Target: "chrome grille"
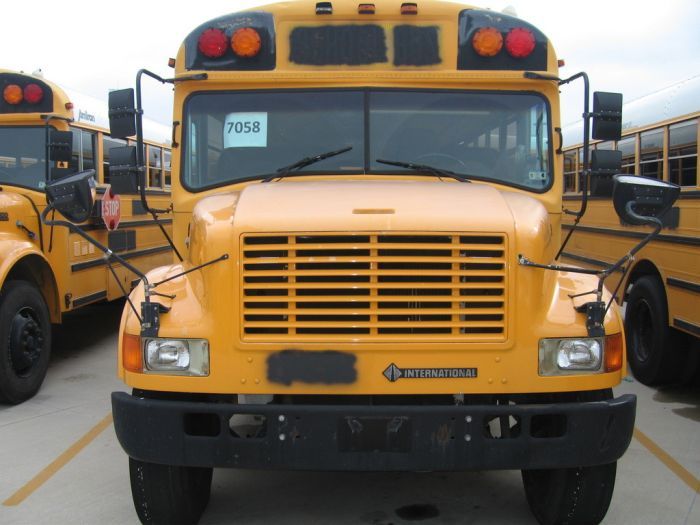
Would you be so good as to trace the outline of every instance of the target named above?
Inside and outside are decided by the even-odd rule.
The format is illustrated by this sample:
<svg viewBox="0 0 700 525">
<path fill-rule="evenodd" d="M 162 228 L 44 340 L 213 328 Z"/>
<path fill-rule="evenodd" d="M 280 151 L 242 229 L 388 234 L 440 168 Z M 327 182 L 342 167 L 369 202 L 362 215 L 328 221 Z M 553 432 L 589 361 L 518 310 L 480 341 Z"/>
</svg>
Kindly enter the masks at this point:
<svg viewBox="0 0 700 525">
<path fill-rule="evenodd" d="M 478 234 L 322 234 L 248 234 L 243 236 L 241 245 L 242 291 L 241 296 L 242 338 L 251 341 L 416 341 L 425 340 L 498 342 L 506 339 L 506 244 L 504 235 Z"/>
</svg>

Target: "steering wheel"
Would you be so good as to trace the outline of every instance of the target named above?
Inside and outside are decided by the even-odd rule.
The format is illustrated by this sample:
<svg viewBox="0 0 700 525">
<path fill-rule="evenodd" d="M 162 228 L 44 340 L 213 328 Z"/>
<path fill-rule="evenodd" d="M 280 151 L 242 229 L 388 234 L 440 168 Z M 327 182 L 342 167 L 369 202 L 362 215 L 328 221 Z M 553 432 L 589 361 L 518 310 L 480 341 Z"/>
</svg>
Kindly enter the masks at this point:
<svg viewBox="0 0 700 525">
<path fill-rule="evenodd" d="M 415 159 L 416 163 L 419 163 L 433 165 L 428 161 L 423 161 L 422 159 L 428 158 L 432 157 L 438 159 L 447 159 L 456 165 L 459 165 L 466 168 L 466 164 L 460 159 L 452 155 L 444 153 L 435 153 L 426 153 L 419 156 Z"/>
</svg>

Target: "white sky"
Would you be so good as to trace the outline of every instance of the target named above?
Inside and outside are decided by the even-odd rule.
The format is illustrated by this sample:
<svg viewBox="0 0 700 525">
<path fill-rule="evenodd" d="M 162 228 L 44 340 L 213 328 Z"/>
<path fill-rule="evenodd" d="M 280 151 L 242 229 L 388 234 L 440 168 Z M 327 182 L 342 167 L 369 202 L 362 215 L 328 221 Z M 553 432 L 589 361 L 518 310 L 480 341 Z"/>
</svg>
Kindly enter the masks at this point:
<svg viewBox="0 0 700 525">
<path fill-rule="evenodd" d="M 167 59 L 176 55 L 179 45 L 189 32 L 205 21 L 246 7 L 263 4 L 264 0 L 202 0 L 191 2 L 118 0 L 111 2 L 84 0 L 40 1 L 32 4 L 4 1 L 0 42 L 0 67 L 29 72 L 41 67 L 46 78 L 65 86 L 105 100 L 109 88 L 133 87 L 137 69 L 146 68 L 168 77 L 173 71 L 167 67 Z M 644 0 L 475 0 L 476 5 L 499 11 L 510 5 L 516 9 L 518 16 L 537 26 L 552 40 L 559 58 L 565 59 L 567 66 L 560 71 L 563 77 L 584 70 L 590 75 L 592 90 L 621 91 L 627 101 L 700 73 L 700 2 L 696 0 L 667 0 L 660 2 Z M 147 116 L 165 123 L 171 120 L 171 96 L 168 88 L 147 80 L 144 84 L 144 108 Z M 563 125 L 576 120 L 582 111 L 581 82 L 563 88 Z M 334 0 L 357 3 L 361 0 Z"/>
</svg>

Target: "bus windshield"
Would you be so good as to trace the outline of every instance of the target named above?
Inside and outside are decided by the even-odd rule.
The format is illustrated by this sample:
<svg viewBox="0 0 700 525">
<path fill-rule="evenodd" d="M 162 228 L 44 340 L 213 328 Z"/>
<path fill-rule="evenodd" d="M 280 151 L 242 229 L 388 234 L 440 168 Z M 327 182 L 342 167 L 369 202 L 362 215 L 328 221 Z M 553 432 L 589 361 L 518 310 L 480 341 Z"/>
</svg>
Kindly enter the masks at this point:
<svg viewBox="0 0 700 525">
<path fill-rule="evenodd" d="M 186 188 L 197 191 L 238 181 L 273 175 L 279 168 L 320 153 L 351 147 L 348 151 L 313 164 L 299 171 L 311 174 L 409 173 L 407 169 L 378 163 L 377 159 L 423 164 L 453 172 L 471 179 L 492 181 L 540 192 L 549 188 L 552 181 L 548 105 L 543 97 L 529 93 L 392 90 L 358 90 L 230 92 L 198 93 L 188 99 L 186 114 L 183 183 Z"/>
<path fill-rule="evenodd" d="M 45 127 L 0 127 L 0 184 L 8 184 L 42 190 L 45 185 Z"/>
</svg>

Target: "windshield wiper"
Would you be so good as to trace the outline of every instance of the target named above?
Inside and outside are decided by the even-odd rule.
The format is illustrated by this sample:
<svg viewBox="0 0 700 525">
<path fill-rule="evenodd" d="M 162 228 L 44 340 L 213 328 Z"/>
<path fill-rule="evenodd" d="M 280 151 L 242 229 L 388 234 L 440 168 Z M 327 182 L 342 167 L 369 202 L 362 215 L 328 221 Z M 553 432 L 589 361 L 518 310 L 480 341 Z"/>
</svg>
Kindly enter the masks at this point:
<svg viewBox="0 0 700 525">
<path fill-rule="evenodd" d="M 376 159 L 376 162 L 383 164 L 397 166 L 409 169 L 418 172 L 425 172 L 438 177 L 447 177 L 455 179 L 461 182 L 471 182 L 468 178 L 452 171 L 428 165 L 414 163 L 380 159 Z"/>
<path fill-rule="evenodd" d="M 353 149 L 352 145 L 341 149 L 324 153 L 311 157 L 306 157 L 290 165 L 277 169 L 276 173 L 262 180 L 263 184 L 276 179 L 279 179 L 290 176 L 297 176 L 304 175 L 303 173 L 291 174 L 292 171 L 296 171 L 325 159 L 344 153 Z"/>
</svg>

